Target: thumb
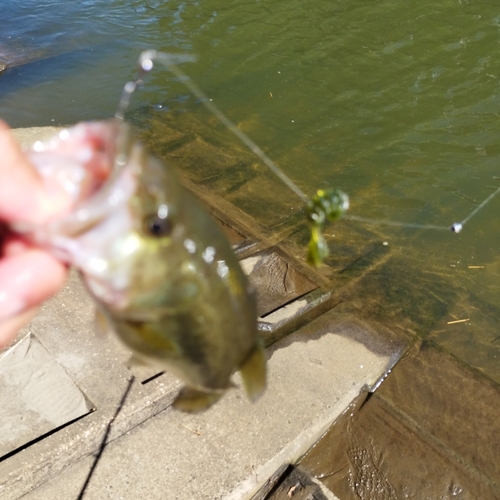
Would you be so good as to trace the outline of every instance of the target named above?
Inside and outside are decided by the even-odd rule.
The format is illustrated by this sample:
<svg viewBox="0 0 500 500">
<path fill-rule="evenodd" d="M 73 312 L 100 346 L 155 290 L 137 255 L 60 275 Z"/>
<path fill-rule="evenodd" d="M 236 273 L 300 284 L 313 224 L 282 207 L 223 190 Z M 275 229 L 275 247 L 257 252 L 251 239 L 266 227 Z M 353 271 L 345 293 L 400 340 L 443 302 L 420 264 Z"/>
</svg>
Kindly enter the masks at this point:
<svg viewBox="0 0 500 500">
<path fill-rule="evenodd" d="M 60 211 L 67 202 L 63 191 L 50 193 L 46 187 L 43 180 L 24 154 L 7 124 L 0 120 L 0 219 L 9 222 L 20 221 L 37 223 L 48 219 L 51 215 Z"/>
</svg>

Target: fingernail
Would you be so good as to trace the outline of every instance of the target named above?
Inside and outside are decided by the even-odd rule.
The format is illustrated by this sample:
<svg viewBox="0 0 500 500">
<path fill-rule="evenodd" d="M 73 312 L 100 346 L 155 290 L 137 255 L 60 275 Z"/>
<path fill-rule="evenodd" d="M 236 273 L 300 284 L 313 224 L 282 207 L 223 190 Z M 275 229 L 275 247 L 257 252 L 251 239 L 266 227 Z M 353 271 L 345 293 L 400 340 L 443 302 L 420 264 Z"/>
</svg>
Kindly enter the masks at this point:
<svg viewBox="0 0 500 500">
<path fill-rule="evenodd" d="M 23 311 L 26 307 L 26 303 L 17 297 L 12 295 L 5 291 L 0 291 L 0 319 L 8 318 L 9 317 L 18 314 Z"/>
</svg>

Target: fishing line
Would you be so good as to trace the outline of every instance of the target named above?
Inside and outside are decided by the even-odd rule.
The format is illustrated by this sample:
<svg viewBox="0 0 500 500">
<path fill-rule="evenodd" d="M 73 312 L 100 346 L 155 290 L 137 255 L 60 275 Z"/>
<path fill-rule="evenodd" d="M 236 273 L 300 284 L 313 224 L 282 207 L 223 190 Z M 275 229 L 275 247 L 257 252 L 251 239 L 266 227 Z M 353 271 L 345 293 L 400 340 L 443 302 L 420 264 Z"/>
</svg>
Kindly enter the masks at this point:
<svg viewBox="0 0 500 500">
<path fill-rule="evenodd" d="M 148 50 L 141 53 L 139 60 L 140 67 L 143 72 L 148 72 L 152 70 L 154 65 L 153 62 L 157 61 L 164 66 L 176 76 L 200 101 L 210 112 L 214 115 L 255 154 L 267 165 L 270 170 L 282 180 L 282 182 L 306 203 L 309 199 L 297 185 L 266 155 L 262 149 L 258 146 L 243 132 L 224 114 L 218 109 L 208 97 L 178 66 L 178 62 L 191 62 L 195 61 L 195 57 L 184 56 L 180 56 L 159 52 L 155 50 Z M 132 92 L 143 82 L 140 80 L 127 83 L 124 89 L 117 112 L 115 115 L 115 119 L 123 120 L 124 113 L 128 106 Z"/>
<path fill-rule="evenodd" d="M 113 416 L 106 426 L 100 445 L 90 469 L 85 480 L 85 481 L 80 490 L 77 500 L 83 500 L 86 491 L 99 462 L 101 459 L 108 440 L 112 425 L 115 421 L 124 406 L 133 384 L 135 380 L 135 376 L 132 375 L 128 382 L 127 386 L 117 407 Z"/>
<path fill-rule="evenodd" d="M 130 104 L 130 100 L 133 93 L 137 88 L 143 84 L 143 80 L 137 79 L 139 80 L 127 82 L 124 87 L 115 115 L 115 120 L 120 121 L 120 122 L 124 120 L 124 116 Z"/>
<path fill-rule="evenodd" d="M 423 224 L 402 222 L 384 219 L 374 219 L 368 218 L 352 215 L 344 215 L 343 218 L 354 221 L 361 222 L 369 224 L 376 224 L 412 228 L 419 229 L 442 230 L 446 231 L 450 231 L 450 226 L 443 226 Z M 457 225 L 459 223 L 455 223 L 453 226 Z M 458 230 L 453 232 L 459 232 Z"/>
<path fill-rule="evenodd" d="M 179 63 L 196 61 L 195 56 L 185 55 L 177 55 L 160 52 L 153 50 L 147 50 L 140 53 L 139 62 L 141 72 L 146 73 L 152 70 L 156 61 L 163 65 L 166 69 L 173 73 L 200 101 L 210 112 L 264 162 L 273 173 L 306 204 L 310 204 L 310 199 L 269 157 L 251 138 L 236 126 L 178 66 Z M 371 224 L 385 225 L 430 230 L 450 231 L 454 233 L 459 233 L 467 222 L 487 205 L 500 191 L 500 187 L 478 205 L 471 213 L 460 222 L 456 222 L 448 226 L 444 226 L 403 222 L 384 219 L 374 219 L 351 215 L 342 215 L 346 219 Z M 131 94 L 144 82 L 140 78 L 134 82 L 129 82 L 125 85 L 115 118 L 123 121 L 125 112 L 129 105 Z"/>
<path fill-rule="evenodd" d="M 450 226 L 443 226 L 424 224 L 401 222 L 383 219 L 373 219 L 350 215 L 344 215 L 343 218 L 370 224 L 376 224 L 387 225 L 411 228 L 422 229 L 451 231 L 455 233 L 459 233 L 467 222 L 488 204 L 500 191 L 500 187 L 499 187 L 473 210 L 467 217 L 460 222 L 454 223 Z"/>
<path fill-rule="evenodd" d="M 500 191 L 500 187 L 488 197 L 465 218 L 460 224 L 462 226 L 467 222 L 491 201 Z"/>
</svg>

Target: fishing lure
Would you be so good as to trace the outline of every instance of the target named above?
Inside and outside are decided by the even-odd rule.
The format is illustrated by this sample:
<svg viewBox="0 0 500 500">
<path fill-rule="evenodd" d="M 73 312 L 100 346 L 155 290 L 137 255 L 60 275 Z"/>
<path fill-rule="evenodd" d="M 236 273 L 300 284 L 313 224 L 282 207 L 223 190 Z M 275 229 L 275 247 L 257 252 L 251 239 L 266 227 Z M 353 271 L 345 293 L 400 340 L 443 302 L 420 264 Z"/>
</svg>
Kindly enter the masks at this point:
<svg viewBox="0 0 500 500">
<path fill-rule="evenodd" d="M 331 189 L 327 190 L 318 190 L 314 196 L 308 202 L 306 208 L 306 215 L 310 228 L 311 233 L 308 248 L 307 259 L 308 263 L 316 267 L 320 266 L 329 254 L 329 250 L 323 232 L 324 225 L 328 221 L 334 221 L 340 218 L 349 207 L 349 198 L 347 194 L 338 189 Z"/>
</svg>

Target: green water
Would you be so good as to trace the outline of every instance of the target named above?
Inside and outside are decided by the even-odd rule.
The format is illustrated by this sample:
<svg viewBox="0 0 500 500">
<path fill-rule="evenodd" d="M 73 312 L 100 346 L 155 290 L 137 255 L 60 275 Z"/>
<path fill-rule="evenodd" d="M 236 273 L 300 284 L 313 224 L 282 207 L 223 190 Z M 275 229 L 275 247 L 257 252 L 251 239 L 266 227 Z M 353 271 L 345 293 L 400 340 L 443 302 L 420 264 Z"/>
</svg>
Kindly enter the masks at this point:
<svg viewBox="0 0 500 500">
<path fill-rule="evenodd" d="M 0 77 L 0 115 L 14 126 L 67 124 L 84 119 L 99 119 L 113 115 L 123 83 L 133 77 L 138 53 L 146 47 L 197 55 L 198 61 L 182 67 L 239 127 L 250 135 L 307 194 L 328 186 L 344 189 L 351 197 L 352 215 L 445 226 L 462 220 L 500 185 L 499 155 L 500 151 L 500 7 L 493 2 L 460 0 L 401 2 L 290 0 L 254 1 L 95 1 L 69 6 L 64 2 L 25 2 L 7 13 L 9 27 L 0 40 L 3 46 L 11 44 L 14 37 L 19 47 L 43 45 L 58 54 L 68 39 L 82 51 L 14 68 Z M 450 305 L 450 320 L 470 318 L 468 324 L 435 333 L 436 340 L 496 380 L 500 380 L 499 355 L 500 267 L 499 196 L 474 217 L 459 234 L 378 226 L 377 232 L 407 260 L 408 269 L 427 269 L 444 280 L 451 292 L 441 300 L 457 301 Z M 160 70 L 149 77 L 147 87 L 134 97 L 133 108 L 149 107 L 153 110 L 196 109 L 196 100 L 170 82 L 170 75 Z M 301 202 L 290 192 L 290 207 L 298 210 Z M 418 315 L 421 304 L 415 301 L 413 314 Z M 33 23 L 27 27 L 25 15 L 29 12 Z M 422 286 L 434 293 L 432 285 L 422 281 Z M 471 264 L 485 267 L 470 269 Z"/>
</svg>

